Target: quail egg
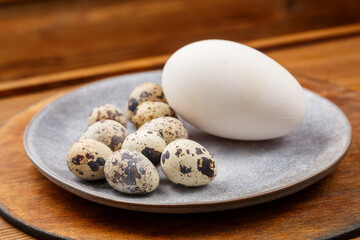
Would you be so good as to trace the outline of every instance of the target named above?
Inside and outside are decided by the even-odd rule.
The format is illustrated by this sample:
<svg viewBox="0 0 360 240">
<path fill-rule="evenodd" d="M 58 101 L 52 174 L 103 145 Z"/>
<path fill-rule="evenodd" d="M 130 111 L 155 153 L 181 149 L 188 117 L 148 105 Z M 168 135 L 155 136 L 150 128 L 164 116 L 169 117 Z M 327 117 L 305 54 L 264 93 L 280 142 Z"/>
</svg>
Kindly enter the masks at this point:
<svg viewBox="0 0 360 240">
<path fill-rule="evenodd" d="M 114 151 L 120 149 L 123 141 L 124 141 L 127 136 L 127 131 L 124 127 L 123 125 L 118 122 L 111 120 L 102 120 L 93 124 L 89 127 L 88 128 L 85 133 L 83 133 L 80 139 L 93 139 L 99 141 L 103 143 L 109 147 Z"/>
<path fill-rule="evenodd" d="M 164 173 L 169 180 L 175 183 L 190 187 L 193 186 L 199 186 L 206 185 L 216 177 L 217 173 L 217 167 L 213 156 L 200 144 L 191 140 L 185 139 L 179 139 L 170 143 L 164 150 L 161 157 L 161 167 Z"/>
<path fill-rule="evenodd" d="M 132 120 L 132 121 L 137 129 L 143 125 L 145 123 L 151 120 L 159 117 L 166 116 L 176 117 L 176 115 L 174 111 L 168 104 L 161 102 L 153 102 L 147 101 L 137 106 L 133 113 Z"/>
<path fill-rule="evenodd" d="M 130 94 L 127 104 L 127 116 L 130 121 L 131 119 L 134 111 L 137 106 L 146 101 L 161 102 L 167 103 L 167 101 L 164 95 L 163 90 L 161 86 L 155 83 L 150 82 L 146 82 L 137 86 Z"/>
<path fill-rule="evenodd" d="M 186 139 L 188 138 L 188 134 L 187 130 L 182 122 L 176 118 L 164 116 L 165 117 L 160 117 L 152 120 L 144 124 L 139 130 L 153 130 L 158 132 L 163 138 L 166 142 L 168 144 L 174 140 L 179 139 Z"/>
<path fill-rule="evenodd" d="M 166 143 L 164 139 L 155 131 L 147 130 L 142 131 L 138 131 L 129 135 L 125 140 L 122 145 L 122 149 L 134 150 L 142 154 L 150 160 L 155 166 L 160 163 L 160 159 L 162 151 L 166 147 Z"/>
<path fill-rule="evenodd" d="M 126 126 L 126 118 L 122 110 L 114 105 L 110 104 L 106 104 L 104 105 L 98 106 L 93 109 L 90 114 L 87 122 L 88 126 L 89 126 L 98 121 L 108 119 L 116 121 L 120 123 L 124 126 Z"/>
<path fill-rule="evenodd" d="M 85 180 L 98 180 L 104 178 L 104 167 L 106 160 L 112 153 L 112 151 L 109 147 L 102 143 L 92 139 L 83 139 L 75 142 L 69 150 L 67 154 L 67 163 L 70 170 L 74 175 Z"/>
<path fill-rule="evenodd" d="M 149 193 L 153 191 L 158 187 L 159 183 L 159 176 L 157 171 L 154 165 L 143 155 L 133 150 L 124 149 L 120 149 L 109 156 L 108 160 L 106 162 L 104 170 L 106 179 L 110 186 L 119 191 L 123 193 L 134 194 L 144 194 Z"/>
</svg>

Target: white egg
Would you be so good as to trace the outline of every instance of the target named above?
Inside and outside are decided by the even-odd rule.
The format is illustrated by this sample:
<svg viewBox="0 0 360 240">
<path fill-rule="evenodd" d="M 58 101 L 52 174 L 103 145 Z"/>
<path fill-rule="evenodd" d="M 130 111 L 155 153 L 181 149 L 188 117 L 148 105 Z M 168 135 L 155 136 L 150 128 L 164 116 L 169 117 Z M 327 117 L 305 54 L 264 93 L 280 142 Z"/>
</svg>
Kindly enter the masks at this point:
<svg viewBox="0 0 360 240">
<path fill-rule="evenodd" d="M 168 102 L 180 116 L 190 123 L 208 133 L 222 137 L 241 140 L 262 140 L 280 137 L 292 132 L 302 121 L 306 112 L 306 104 L 303 89 L 294 77 L 282 66 L 266 55 L 250 47 L 235 42 L 223 40 L 205 40 L 190 44 L 180 49 L 171 56 L 164 67 L 162 77 L 163 90 Z"/>
</svg>

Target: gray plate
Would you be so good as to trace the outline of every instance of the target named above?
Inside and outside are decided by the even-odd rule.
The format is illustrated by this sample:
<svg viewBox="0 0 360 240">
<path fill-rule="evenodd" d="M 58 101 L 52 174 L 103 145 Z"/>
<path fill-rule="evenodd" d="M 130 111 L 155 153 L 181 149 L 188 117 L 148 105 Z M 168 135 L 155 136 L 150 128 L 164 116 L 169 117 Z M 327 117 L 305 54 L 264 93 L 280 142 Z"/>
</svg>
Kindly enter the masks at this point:
<svg viewBox="0 0 360 240">
<path fill-rule="evenodd" d="M 330 173 L 341 161 L 350 145 L 351 137 L 351 127 L 346 117 L 338 107 L 326 99 L 310 91 L 305 90 L 308 108 L 304 122 L 292 133 L 279 139 L 263 141 L 233 141 L 211 136 L 197 129 L 186 123 L 189 133 L 189 138 L 199 142 L 213 154 L 218 164 L 218 175 L 214 181 L 204 187 L 194 188 L 188 188 L 173 184 L 166 179 L 160 168 L 158 169 L 161 179 L 159 188 L 149 195 L 141 196 L 126 195 L 113 190 L 105 181 L 93 182 L 87 182 L 77 178 L 69 171 L 66 161 L 66 155 L 69 148 L 86 129 L 86 123 L 87 117 L 92 108 L 101 104 L 112 103 L 124 109 L 128 95 L 134 87 L 143 82 L 148 81 L 160 83 L 161 71 L 148 72 L 126 75 L 105 80 L 88 85 L 70 93 L 56 100 L 45 107 L 32 119 L 25 132 L 24 141 L 26 152 L 36 167 L 49 179 L 61 187 L 79 196 L 95 202 L 116 207 L 140 211 L 172 213 L 207 212 L 223 210 L 252 205 L 276 199 L 288 195 L 306 187 Z M 128 123 L 129 133 L 134 131 L 132 124 Z"/>
</svg>

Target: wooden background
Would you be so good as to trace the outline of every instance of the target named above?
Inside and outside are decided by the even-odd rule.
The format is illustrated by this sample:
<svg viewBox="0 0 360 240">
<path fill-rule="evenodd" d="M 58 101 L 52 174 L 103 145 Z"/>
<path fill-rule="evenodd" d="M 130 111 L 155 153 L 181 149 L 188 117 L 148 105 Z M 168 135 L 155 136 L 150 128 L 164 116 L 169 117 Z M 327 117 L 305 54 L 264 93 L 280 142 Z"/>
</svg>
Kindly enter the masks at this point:
<svg viewBox="0 0 360 240">
<path fill-rule="evenodd" d="M 345 90 L 358 97 L 360 89 L 360 0 L 321 0 L 317 1 L 305 0 L 224 0 L 197 0 L 189 1 L 171 0 L 167 1 L 153 0 L 132 1 L 98 0 L 70 1 L 0 0 L 0 126 L 13 115 L 31 104 L 54 94 L 74 88 L 63 82 L 34 88 L 27 87 L 27 82 L 40 79 L 43 83 L 55 76 L 60 76 L 59 72 L 170 53 L 187 43 L 206 38 L 223 38 L 247 43 L 253 46 L 270 46 L 263 49 L 268 54 L 287 68 L 303 83 L 309 82 L 308 87 L 316 83 L 325 83 L 339 89 L 339 95 Z M 319 188 L 334 189 L 330 179 L 340 177 L 339 173 L 346 173 L 349 162 L 344 162 L 332 176 L 307 191 L 309 200 L 314 210 L 329 203 L 323 196 L 313 197 Z M 0 218 L 0 239 L 31 239 L 27 236 L 9 225 Z M 341 106 L 345 106 L 348 112 L 358 116 L 360 105 L 349 105 L 346 98 L 330 95 L 320 86 L 316 91 L 334 100 Z M 306 43 L 296 44 L 298 36 L 310 39 L 320 35 L 325 37 Z M 357 141 L 349 155 L 355 161 L 359 154 L 359 145 Z M 286 48 L 281 44 L 274 48 L 271 43 L 277 35 L 275 42 L 285 42 Z M 159 67 L 166 55 L 155 60 L 150 58 Z M 25 86 L 21 91 L 6 91 L 11 86 L 17 88 Z M 359 195 L 358 189 L 351 186 L 353 196 Z M 358 126 L 358 117 L 353 117 L 352 123 Z M 310 30 L 316 30 L 308 34 L 296 34 Z M 325 30 L 333 27 L 339 27 L 339 30 Z M 358 137 L 359 127 L 353 132 Z M 299 202 L 298 212 L 303 213 Z M 285 34 L 294 34 L 287 37 L 281 37 Z M 331 35 L 332 40 L 325 40 Z M 115 67 L 124 66 L 116 63 Z M 139 66 L 137 60 L 134 68 Z M 85 81 L 91 80 L 88 76 Z"/>
<path fill-rule="evenodd" d="M 26 1 L 0 0 L 0 82 L 11 81 L 22 78 L 118 61 L 171 53 L 187 43 L 197 40 L 209 38 L 221 38 L 242 41 L 328 27 L 360 22 L 360 1 L 354 0 L 223 0 L 116 0 L 38 1 L 30 0 Z"/>
</svg>

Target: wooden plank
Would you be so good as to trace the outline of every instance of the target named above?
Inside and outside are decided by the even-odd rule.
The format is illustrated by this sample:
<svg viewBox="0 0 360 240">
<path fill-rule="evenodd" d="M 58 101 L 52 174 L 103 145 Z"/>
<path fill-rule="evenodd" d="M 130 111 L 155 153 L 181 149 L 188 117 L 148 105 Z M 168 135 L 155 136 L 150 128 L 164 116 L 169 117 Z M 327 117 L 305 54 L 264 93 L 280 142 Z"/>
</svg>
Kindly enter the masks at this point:
<svg viewBox="0 0 360 240">
<path fill-rule="evenodd" d="M 190 2 L 179 0 L 166 1 L 160 0 L 149 0 L 127 1 L 107 0 L 68 1 L 54 0 L 50 1 L 32 0 L 27 1 L 3 3 L 0 7 L 0 78 L 2 82 L 93 66 L 171 53 L 183 45 L 200 39 L 215 38 L 230 39 L 236 41 L 244 41 L 349 24 L 360 21 L 360 1 L 346 0 L 321 0 L 317 1 L 309 0 L 298 1 L 294 0 L 259 0 L 255 1 L 247 0 L 194 0 Z"/>
<path fill-rule="evenodd" d="M 62 86 L 71 83 L 78 83 L 84 81 L 96 80 L 97 79 L 109 76 L 126 73 L 140 71 L 156 69 L 162 67 L 169 55 L 133 60 L 87 68 L 57 73 L 41 76 L 27 78 L 15 81 L 5 82 L 0 84 L 0 97 L 3 97 L 24 92 L 30 92 L 36 90 L 40 90 Z"/>
<path fill-rule="evenodd" d="M 79 86 L 80 85 L 76 85 L 72 86 L 67 86 L 60 88 L 50 89 L 29 94 L 24 94 L 16 95 L 6 98 L 0 98 L 0 127 L 4 124 L 6 120 L 7 120 L 13 115 L 25 109 L 30 106 L 30 105 L 56 94 L 64 93 L 75 88 Z"/>
<path fill-rule="evenodd" d="M 318 42 L 307 45 L 291 47 L 284 49 L 271 50 L 266 52 L 266 53 L 280 63 L 292 73 L 301 76 L 309 77 L 318 80 L 335 83 L 341 86 L 345 86 L 356 91 L 360 89 L 360 36 L 354 36 L 350 38 L 336 39 L 330 41 Z"/>
<path fill-rule="evenodd" d="M 292 45 L 296 45 L 307 44 L 318 42 L 324 40 L 328 41 L 337 38 L 347 37 L 356 35 L 360 34 L 360 23 L 353 24 L 337 27 L 323 29 L 304 32 L 266 38 L 253 40 L 244 43 L 250 46 L 258 49 L 262 51 L 271 50 L 282 47 L 288 47 Z"/>
<path fill-rule="evenodd" d="M 2 239 L 10 239 L 14 240 L 27 239 L 36 239 L 19 230 L 14 230 L 14 228 L 8 228 L 6 229 L 0 229 L 1 240 Z M 4 221 L 2 220 L 0 219 L 0 221 Z"/>
<path fill-rule="evenodd" d="M 146 70 L 163 68 L 162 67 L 170 55 L 163 55 L 154 57 L 120 62 L 91 67 L 41 76 L 32 77 L 9 82 L 4 82 L 0 84 L 0 96 L 2 97 L 24 92 L 49 88 L 60 86 L 71 83 L 78 83 L 82 81 L 87 81 L 129 72 L 143 71 Z M 245 42 L 243 43 L 263 51 L 267 51 L 276 49 L 280 47 L 313 43 L 319 41 L 352 36 L 360 34 L 360 24 L 351 24 L 353 25 L 344 26 L 328 29 L 318 30 L 302 33 L 291 34 L 283 36 L 256 40 Z"/>
</svg>

